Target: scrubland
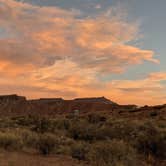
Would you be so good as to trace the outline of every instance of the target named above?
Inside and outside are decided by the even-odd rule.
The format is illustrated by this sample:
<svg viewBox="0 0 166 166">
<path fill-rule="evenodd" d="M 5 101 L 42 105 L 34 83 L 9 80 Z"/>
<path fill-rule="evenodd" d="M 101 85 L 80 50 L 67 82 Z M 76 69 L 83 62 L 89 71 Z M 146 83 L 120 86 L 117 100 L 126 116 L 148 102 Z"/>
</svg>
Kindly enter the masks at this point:
<svg viewBox="0 0 166 166">
<path fill-rule="evenodd" d="M 100 113 L 92 113 L 79 116 L 69 115 L 65 115 L 58 116 L 54 119 L 36 116 L 31 116 L 7 118 L 0 119 L 0 161 L 4 163 L 3 155 L 4 153 L 9 155 L 5 162 L 10 166 L 15 166 L 14 163 L 18 166 L 19 160 L 17 161 L 10 162 L 10 154 L 23 154 L 24 156 L 30 156 L 34 155 L 34 161 L 35 159 L 35 155 L 40 156 L 40 162 L 42 161 L 41 158 L 46 159 L 53 158 L 58 156 L 61 158 L 73 160 L 76 165 L 105 166 L 162 166 L 166 165 L 166 120 L 164 117 L 156 118 L 155 116 L 151 116 L 148 118 L 139 119 L 123 118 L 116 118 Z M 58 166 L 58 162 L 51 161 L 53 165 L 49 164 L 49 159 L 47 163 L 43 161 L 43 165 L 49 166 L 56 165 Z M 66 166 L 70 163 L 66 162 Z M 22 164 L 20 159 L 20 166 Z"/>
</svg>

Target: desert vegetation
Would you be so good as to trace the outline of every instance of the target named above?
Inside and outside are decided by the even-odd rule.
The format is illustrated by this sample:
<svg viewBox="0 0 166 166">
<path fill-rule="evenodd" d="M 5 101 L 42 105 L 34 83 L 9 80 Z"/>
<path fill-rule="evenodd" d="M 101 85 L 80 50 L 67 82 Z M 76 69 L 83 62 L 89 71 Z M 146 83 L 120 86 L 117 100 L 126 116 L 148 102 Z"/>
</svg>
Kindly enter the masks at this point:
<svg viewBox="0 0 166 166">
<path fill-rule="evenodd" d="M 164 118 L 159 119 L 151 117 L 151 118 L 139 120 L 135 119 L 132 120 L 127 118 L 115 118 L 102 114 L 92 113 L 87 115 L 77 116 L 71 115 L 58 117 L 53 119 L 44 117 L 28 116 L 24 117 L 4 118 L 0 119 L 0 148 L 6 151 L 37 153 L 45 156 L 54 155 L 61 155 L 70 156 L 81 161 L 86 165 L 86 164 L 94 166 L 135 166 L 164 165 L 166 157 L 166 122 Z"/>
</svg>

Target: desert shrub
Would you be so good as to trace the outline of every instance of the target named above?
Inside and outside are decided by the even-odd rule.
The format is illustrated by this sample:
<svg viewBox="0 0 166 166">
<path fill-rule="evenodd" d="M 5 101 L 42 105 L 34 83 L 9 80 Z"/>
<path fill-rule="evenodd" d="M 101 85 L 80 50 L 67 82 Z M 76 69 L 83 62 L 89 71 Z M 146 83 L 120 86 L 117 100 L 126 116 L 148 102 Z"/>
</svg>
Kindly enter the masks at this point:
<svg viewBox="0 0 166 166">
<path fill-rule="evenodd" d="M 64 130 L 68 130 L 69 129 L 71 124 L 69 119 L 65 118 L 60 118 L 62 119 L 56 119 L 52 120 L 52 125 L 55 129 Z"/>
<path fill-rule="evenodd" d="M 166 133 L 160 132 L 159 131 L 153 134 L 148 132 L 140 133 L 138 137 L 136 138 L 135 142 L 135 146 L 137 150 L 145 155 L 151 155 L 155 156 L 159 158 L 166 158 Z"/>
<path fill-rule="evenodd" d="M 59 154 L 64 154 L 69 155 L 70 153 L 70 147 L 75 143 L 74 140 L 63 135 L 53 135 L 55 136 L 56 148 L 54 149 L 54 153 Z"/>
<path fill-rule="evenodd" d="M 102 115 L 95 113 L 90 113 L 92 114 L 88 114 L 87 117 L 88 122 L 94 124 L 104 122 L 106 121 L 106 117 Z"/>
<path fill-rule="evenodd" d="M 70 125 L 70 121 L 67 119 L 61 118 L 63 119 L 54 119 L 40 118 L 42 119 L 38 119 L 35 123 L 33 128 L 32 129 L 32 130 L 40 133 L 49 132 L 53 132 L 57 130 L 68 130 Z"/>
<path fill-rule="evenodd" d="M 158 115 L 157 111 L 154 111 L 149 114 L 151 115 L 149 116 L 154 117 Z"/>
<path fill-rule="evenodd" d="M 99 128 L 98 129 L 98 130 L 96 134 L 96 139 L 98 140 L 115 139 L 122 139 L 126 140 L 126 141 L 134 138 L 137 132 L 137 131 L 133 123 L 128 123 L 128 124 L 125 122 L 115 122 L 114 124 L 108 125 L 104 125 Z"/>
<path fill-rule="evenodd" d="M 67 119 L 70 119 L 71 120 L 75 119 L 75 115 L 72 113 L 68 114 L 64 117 Z"/>
<path fill-rule="evenodd" d="M 93 124 L 95 123 L 89 123 L 85 121 L 80 121 L 73 123 L 69 130 L 70 136 L 74 139 L 76 139 L 88 141 L 102 140 L 113 139 L 123 139 L 127 141 L 131 140 L 136 138 L 137 134 L 140 130 L 144 130 L 144 128 L 141 129 L 141 123 L 136 121 L 137 122 L 127 122 L 123 120 L 117 120 L 119 121 L 114 121 L 109 124 L 105 123 L 101 125 L 101 123 Z"/>
<path fill-rule="evenodd" d="M 88 144 L 84 142 L 77 142 L 71 146 L 71 155 L 72 157 L 77 159 L 80 160 L 86 160 L 87 159 L 87 155 L 89 151 L 89 144 Z"/>
<path fill-rule="evenodd" d="M 155 155 L 159 158 L 166 159 L 166 132 L 162 133 L 160 133 L 157 135 L 156 148 L 157 146 L 156 154 Z"/>
<path fill-rule="evenodd" d="M 163 129 L 165 129 L 166 131 L 166 121 L 164 120 L 158 120 L 160 121 L 156 121 L 155 124 L 156 124 L 158 128 Z"/>
<path fill-rule="evenodd" d="M 5 149 L 6 150 L 19 150 L 21 149 L 23 145 L 21 137 L 18 136 L 12 133 L 0 133 L 0 147 Z"/>
<path fill-rule="evenodd" d="M 17 124 L 13 122 L 10 118 L 2 118 L 4 119 L 0 119 L 0 127 L 1 129 L 6 128 L 8 128 L 13 127 L 11 128 L 17 127 Z"/>
<path fill-rule="evenodd" d="M 36 116 L 32 116 L 28 115 L 30 116 L 25 116 L 13 117 L 12 120 L 14 123 L 20 126 L 29 126 L 33 125 L 37 122 L 38 122 L 40 118 Z"/>
<path fill-rule="evenodd" d="M 97 166 L 134 166 L 132 165 L 136 166 L 138 163 L 137 159 L 137 155 L 134 149 L 129 145 L 123 141 L 121 140 L 114 140 L 110 141 L 98 142 L 92 145 L 91 149 L 88 154 L 88 159 L 91 164 Z"/>
<path fill-rule="evenodd" d="M 139 134 L 142 133 L 145 135 L 155 135 L 157 132 L 157 127 L 155 123 L 153 123 L 153 121 L 146 120 L 142 121 L 134 120 L 127 121 L 123 119 L 121 120 L 115 120 L 111 122 L 107 123 L 100 128 L 99 127 L 98 133 L 98 137 L 104 139 L 108 138 L 113 139 L 123 139 L 123 140 L 131 142 L 131 140 L 136 140 L 137 137 L 139 137 Z"/>
<path fill-rule="evenodd" d="M 150 120 L 145 120 L 141 121 L 135 121 L 125 122 L 123 121 L 115 122 L 111 125 L 108 128 L 107 124 L 104 129 L 103 127 L 100 132 L 100 129 L 98 135 L 105 137 L 103 138 L 106 138 L 106 136 L 111 139 L 122 139 L 128 142 L 142 154 L 147 155 L 152 155 L 158 157 L 164 158 L 165 157 L 166 145 L 166 133 L 164 129 L 162 130 L 160 130 L 157 126 L 157 124 Z"/>
<path fill-rule="evenodd" d="M 136 148 L 137 148 L 139 152 L 143 153 L 145 156 L 145 154 L 148 155 L 151 153 L 156 153 L 156 146 L 154 141 L 153 136 L 150 136 L 144 133 L 139 133 L 141 134 L 137 137 L 136 142 Z"/>
<path fill-rule="evenodd" d="M 21 129 L 19 132 L 19 134 L 21 137 L 23 141 L 24 146 L 30 148 L 30 147 L 33 148 L 37 148 L 37 144 L 39 140 L 39 135 L 34 132 L 24 129 Z"/>
<path fill-rule="evenodd" d="M 65 136 L 61 136 L 59 137 L 58 138 L 58 143 L 59 145 L 68 146 L 72 145 L 74 142 L 74 140 Z"/>
<path fill-rule="evenodd" d="M 44 155 L 47 155 L 53 152 L 56 147 L 57 143 L 56 142 L 56 137 L 54 135 L 50 134 L 41 134 L 39 139 L 37 145 L 39 152 Z"/>
<path fill-rule="evenodd" d="M 69 136 L 76 140 L 92 141 L 96 139 L 96 135 L 98 128 L 98 126 L 97 125 L 93 125 L 88 123 L 84 121 L 81 122 L 80 120 L 79 122 L 73 123 L 69 130 Z"/>
<path fill-rule="evenodd" d="M 71 146 L 63 145 L 58 145 L 60 146 L 56 149 L 55 153 L 58 155 L 63 155 L 70 156 L 71 154 Z"/>
<path fill-rule="evenodd" d="M 117 135 L 116 137 L 114 132 L 113 134 L 114 130 L 114 129 L 108 126 L 104 126 L 100 128 L 99 128 L 97 133 L 96 134 L 96 139 L 99 140 L 103 140 L 117 138 Z M 118 131 L 115 132 L 119 135 Z"/>
<path fill-rule="evenodd" d="M 34 131 L 41 133 L 48 132 L 49 131 L 51 127 L 51 124 L 49 120 L 50 119 L 43 118 L 36 120 L 36 121 L 33 128 L 31 129 Z"/>
</svg>

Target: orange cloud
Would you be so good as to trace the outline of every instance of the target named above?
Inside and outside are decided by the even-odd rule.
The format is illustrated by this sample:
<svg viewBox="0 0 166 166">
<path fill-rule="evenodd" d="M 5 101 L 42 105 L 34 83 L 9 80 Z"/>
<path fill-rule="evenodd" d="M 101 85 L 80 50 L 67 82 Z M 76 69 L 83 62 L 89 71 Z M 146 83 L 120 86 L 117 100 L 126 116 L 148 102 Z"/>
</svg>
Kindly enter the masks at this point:
<svg viewBox="0 0 166 166">
<path fill-rule="evenodd" d="M 148 61 L 154 63 L 160 63 L 154 56 L 154 52 L 150 50 L 144 50 L 128 44 L 139 37 L 139 26 L 137 22 L 130 22 L 125 19 L 119 10 L 116 15 L 112 9 L 94 17 L 84 17 L 76 10 L 66 10 L 56 7 L 42 7 L 13 0 L 0 0 L 0 25 L 5 31 L 3 37 L 0 36 L 0 72 L 2 76 L 0 80 L 0 85 L 4 88 L 7 84 L 9 88 L 0 91 L 3 92 L 14 92 L 29 96 L 30 98 L 35 97 L 48 96 L 52 97 L 58 95 L 69 98 L 77 96 L 91 96 L 104 95 L 115 98 L 116 101 L 123 103 L 135 102 L 139 100 L 140 104 L 144 102 L 140 99 L 141 93 L 138 89 L 142 90 L 144 94 L 144 100 L 151 103 L 151 99 L 145 100 L 145 97 L 155 96 L 157 89 L 161 95 L 166 95 L 161 92 L 164 87 L 160 82 L 161 78 L 165 79 L 165 74 L 161 73 L 156 75 L 152 73 L 147 79 L 137 80 L 124 80 L 120 81 L 116 80 L 105 83 L 99 79 L 101 74 L 108 75 L 115 73 L 125 72 L 128 67 Z M 136 97 L 130 97 L 135 92 L 137 92 Z M 161 98 L 154 101 L 163 102 Z"/>
<path fill-rule="evenodd" d="M 8 60 L 18 65 L 26 64 L 30 64 L 36 67 L 44 67 L 53 63 L 59 60 L 62 60 L 67 58 L 82 67 L 91 68 L 98 68 L 98 72 L 113 72 L 121 70 L 123 71 L 128 64 L 137 64 L 141 63 L 145 60 L 155 62 L 159 62 L 154 57 L 154 51 L 144 50 L 128 45 L 127 42 L 137 39 L 138 29 L 137 23 L 133 22 L 127 22 L 122 16 L 108 14 L 107 16 L 102 14 L 92 18 L 88 17 L 78 17 L 78 12 L 64 10 L 57 7 L 41 7 L 32 5 L 25 3 L 12 0 L 0 0 L 0 24 L 7 32 L 7 37 L 0 40 L 0 50 L 2 53 L 0 59 L 6 58 Z"/>
</svg>

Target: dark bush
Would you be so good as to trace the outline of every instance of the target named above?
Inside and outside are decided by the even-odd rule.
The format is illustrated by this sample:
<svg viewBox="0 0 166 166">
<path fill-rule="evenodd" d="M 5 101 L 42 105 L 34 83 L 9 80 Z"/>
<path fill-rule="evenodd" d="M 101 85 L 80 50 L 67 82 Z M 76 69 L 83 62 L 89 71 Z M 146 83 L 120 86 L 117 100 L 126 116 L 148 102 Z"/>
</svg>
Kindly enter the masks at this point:
<svg viewBox="0 0 166 166">
<path fill-rule="evenodd" d="M 30 126 L 34 125 L 40 121 L 42 119 L 38 116 L 33 116 L 29 115 L 27 116 L 20 116 L 11 118 L 11 119 L 13 122 L 14 123 L 20 126 L 26 126 L 30 127 Z"/>
<path fill-rule="evenodd" d="M 12 120 L 8 118 L 3 118 L 5 119 L 0 119 L 0 129 L 8 128 L 13 127 L 13 128 L 18 126 L 17 125 L 13 120 Z"/>
<path fill-rule="evenodd" d="M 88 122 L 94 124 L 104 122 L 106 121 L 106 117 L 96 113 L 92 113 L 88 115 L 87 114 L 87 118 Z"/>
<path fill-rule="evenodd" d="M 50 130 L 51 126 L 50 120 L 49 120 L 45 118 L 42 118 L 37 120 L 36 121 L 34 125 L 36 125 L 31 129 L 34 131 L 41 133 L 48 132 Z"/>
<path fill-rule="evenodd" d="M 156 148 L 157 146 L 156 155 L 157 157 L 162 159 L 166 159 L 166 132 L 164 133 L 159 133 L 158 137 L 157 135 L 158 138 L 156 140 Z"/>
<path fill-rule="evenodd" d="M 123 141 L 121 140 L 111 140 L 113 141 L 98 142 L 92 145 L 90 152 L 88 154 L 88 158 L 91 164 L 95 166 L 135 166 L 139 165 L 138 158 L 137 160 L 137 155 L 134 149 L 129 145 Z"/>
<path fill-rule="evenodd" d="M 150 113 L 150 116 L 153 117 L 157 116 L 159 114 L 155 111 L 154 111 Z"/>
<path fill-rule="evenodd" d="M 110 125 L 106 125 L 108 124 L 101 126 L 98 130 L 96 134 L 96 138 L 97 140 L 112 139 L 120 139 L 129 140 L 134 138 L 137 132 L 136 128 L 137 126 L 133 123 L 127 122 L 129 123 L 127 123 L 123 121 L 118 122 L 118 121 L 113 123 Z"/>
<path fill-rule="evenodd" d="M 56 139 L 54 135 L 50 134 L 44 134 L 42 135 L 41 135 L 37 144 L 38 149 L 41 154 L 46 155 L 47 155 L 53 152 L 57 144 L 56 143 Z"/>
<path fill-rule="evenodd" d="M 5 149 L 6 150 L 18 150 L 22 149 L 23 143 L 21 138 L 15 134 L 11 133 L 12 134 L 8 133 L 0 133 L 0 147 Z"/>
<path fill-rule="evenodd" d="M 69 133 L 70 137 L 71 137 L 76 140 L 78 140 L 91 141 L 96 140 L 96 135 L 98 128 L 96 125 L 92 125 L 87 123 L 88 122 L 82 121 L 84 122 L 79 122 L 73 123 L 69 130 Z"/>
<path fill-rule="evenodd" d="M 63 119 L 60 119 L 52 120 L 52 127 L 60 130 L 68 130 L 69 129 L 71 124 L 69 119 L 61 118 Z"/>
<path fill-rule="evenodd" d="M 90 146 L 86 143 L 82 142 L 80 142 L 73 144 L 71 147 L 71 155 L 74 159 L 75 158 L 79 160 L 86 160 L 87 159 L 87 155 L 89 150 L 88 147 Z"/>
<path fill-rule="evenodd" d="M 37 148 L 37 144 L 39 140 L 39 135 L 35 132 L 29 131 L 31 130 L 21 129 L 19 132 L 19 134 L 22 140 L 25 147 L 32 148 Z"/>
<path fill-rule="evenodd" d="M 146 132 L 144 133 L 140 133 L 135 142 L 136 142 L 136 146 L 135 146 L 137 150 L 145 155 L 152 155 L 159 158 L 166 158 L 166 133 L 164 133 L 156 132 L 155 134 L 151 134 L 151 133 Z"/>
</svg>

